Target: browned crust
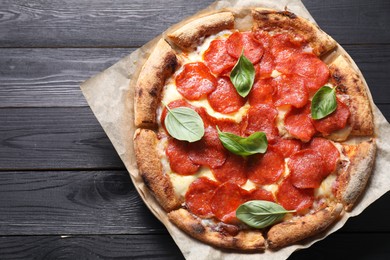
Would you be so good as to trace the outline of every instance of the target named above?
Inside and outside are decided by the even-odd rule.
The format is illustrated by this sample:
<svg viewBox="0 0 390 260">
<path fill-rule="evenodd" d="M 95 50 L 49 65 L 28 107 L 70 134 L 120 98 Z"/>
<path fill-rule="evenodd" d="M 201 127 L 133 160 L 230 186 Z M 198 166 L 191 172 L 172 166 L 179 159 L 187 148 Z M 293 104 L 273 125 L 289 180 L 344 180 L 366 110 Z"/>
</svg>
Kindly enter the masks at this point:
<svg viewBox="0 0 390 260">
<path fill-rule="evenodd" d="M 185 209 L 182 208 L 168 213 L 168 216 L 171 222 L 172 222 L 188 234 L 197 239 L 211 245 L 224 248 L 253 251 L 261 251 L 265 249 L 265 239 L 260 231 L 246 230 L 237 231 L 235 234 L 230 234 L 221 230 L 216 227 L 212 227 L 202 224 L 201 220 L 190 213 Z"/>
<path fill-rule="evenodd" d="M 165 40 L 161 39 L 156 45 L 156 46 L 145 63 L 138 78 L 135 91 L 135 102 L 134 106 L 135 114 L 135 126 L 142 128 L 153 128 L 157 127 L 156 118 L 156 112 L 161 92 L 165 83 L 165 80 L 173 74 L 178 64 L 176 56 L 169 44 Z"/>
<path fill-rule="evenodd" d="M 180 200 L 175 194 L 173 187 L 168 176 L 163 173 L 162 166 L 158 155 L 156 146 L 157 144 L 157 136 L 152 130 L 144 129 L 138 129 L 135 134 L 134 140 L 136 160 L 140 174 L 146 186 L 150 189 L 161 206 L 168 212 L 179 207 L 180 205 Z"/>
<path fill-rule="evenodd" d="M 297 34 L 301 35 L 309 44 L 313 49 L 313 53 L 319 56 L 335 48 L 337 45 L 333 38 L 332 38 L 324 32 L 315 24 L 290 12 L 286 11 L 277 11 L 265 9 L 258 8 L 253 10 L 252 14 L 254 21 L 254 26 L 253 30 L 261 29 L 262 30 L 275 32 L 282 31 L 290 31 Z"/>
<path fill-rule="evenodd" d="M 202 38 L 219 32 L 226 29 L 232 29 L 234 26 L 234 15 L 230 12 L 221 12 L 201 17 L 186 24 L 172 33 L 168 34 L 168 39 L 176 45 L 183 50 L 190 50 L 197 46 Z"/>
<path fill-rule="evenodd" d="M 354 145 L 343 145 L 346 154 L 350 161 L 348 165 L 343 169 L 337 179 L 337 189 L 336 196 L 340 202 L 344 204 L 347 211 L 350 211 L 353 207 L 356 201 L 365 189 L 366 186 L 373 169 L 375 159 L 376 149 L 375 139 L 370 139 L 372 140 L 362 142 L 358 144 Z"/>
<path fill-rule="evenodd" d="M 315 213 L 310 215 L 306 215 L 297 219 L 292 220 L 275 225 L 268 231 L 267 235 L 268 247 L 272 249 L 279 248 L 293 243 L 312 236 L 321 232 L 324 230 L 338 218 L 342 211 L 343 207 L 341 204 L 335 204 L 327 207 Z"/>
<path fill-rule="evenodd" d="M 374 123 L 372 111 L 369 98 L 368 97 L 364 83 L 349 61 L 344 55 L 339 55 L 329 66 L 332 82 L 337 88 L 338 92 L 346 94 L 350 97 L 349 107 L 351 112 L 350 122 L 352 127 L 351 135 L 363 136 L 370 136 L 374 134 Z"/>
</svg>

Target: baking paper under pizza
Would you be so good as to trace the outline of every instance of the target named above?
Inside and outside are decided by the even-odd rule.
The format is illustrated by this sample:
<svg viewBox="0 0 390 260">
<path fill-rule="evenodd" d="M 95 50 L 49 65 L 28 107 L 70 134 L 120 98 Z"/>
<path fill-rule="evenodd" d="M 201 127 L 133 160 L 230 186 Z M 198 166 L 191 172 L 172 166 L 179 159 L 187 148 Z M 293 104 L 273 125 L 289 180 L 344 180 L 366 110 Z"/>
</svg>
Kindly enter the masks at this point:
<svg viewBox="0 0 390 260">
<path fill-rule="evenodd" d="M 315 25 L 291 12 L 250 8 L 251 28 L 241 28 L 234 10 L 208 14 L 191 21 L 160 40 L 145 63 L 139 76 L 135 93 L 135 124 L 138 128 L 134 141 L 138 167 L 143 181 L 166 212 L 171 222 L 193 237 L 213 246 L 251 251 L 280 248 L 322 232 L 333 223 L 346 211 L 351 210 L 364 189 L 371 173 L 376 150 L 372 111 L 363 81 L 346 56 L 340 55 L 324 62 L 326 55 L 336 47 L 336 42 Z M 182 140 L 188 133 L 177 135 L 170 131 L 172 119 L 185 126 L 194 114 L 202 122 L 202 135 L 198 141 Z M 283 210 L 280 218 L 265 227 L 255 227 L 266 212 L 270 218 L 278 214 L 274 208 L 263 211 L 268 202 L 280 206 Z M 317 103 L 332 111 L 318 119 L 312 110 L 319 110 Z M 236 78 L 242 77 L 247 80 L 245 73 L 251 74 L 250 84 L 242 87 Z M 247 219 L 238 216 L 239 209 L 247 205 Z M 332 110 L 320 102 L 333 96 Z M 224 142 L 223 137 L 238 144 L 229 146 Z M 258 137 L 264 139 L 260 145 Z"/>
</svg>

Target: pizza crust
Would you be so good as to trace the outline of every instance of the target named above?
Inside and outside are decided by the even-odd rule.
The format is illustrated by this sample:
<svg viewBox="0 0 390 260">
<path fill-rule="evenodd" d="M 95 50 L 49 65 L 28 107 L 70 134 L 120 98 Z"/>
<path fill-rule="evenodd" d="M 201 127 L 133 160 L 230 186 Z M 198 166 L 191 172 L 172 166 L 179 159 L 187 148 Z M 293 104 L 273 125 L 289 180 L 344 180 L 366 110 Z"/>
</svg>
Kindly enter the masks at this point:
<svg viewBox="0 0 390 260">
<path fill-rule="evenodd" d="M 145 184 L 153 193 L 159 203 L 166 211 L 170 211 L 179 207 L 181 203 L 179 199 L 175 194 L 174 189 L 170 180 L 169 176 L 163 173 L 162 166 L 157 151 L 157 136 L 152 130 L 144 129 L 138 129 L 135 134 L 134 140 L 136 160 L 140 174 Z"/>
<path fill-rule="evenodd" d="M 169 220 L 192 237 L 211 245 L 219 247 L 226 248 L 250 251 L 261 251 L 265 249 L 265 240 L 261 232 L 257 230 L 244 230 L 238 231 L 232 230 L 230 235 L 226 230 L 224 233 L 223 228 L 219 228 L 203 224 L 201 220 L 190 213 L 188 210 L 182 208 L 168 213 Z"/>
<path fill-rule="evenodd" d="M 308 237 L 310 237 L 323 231 L 339 217 L 343 209 L 342 204 L 338 204 L 333 205 L 329 206 L 313 214 L 303 216 L 297 219 L 292 220 L 275 225 L 268 231 L 267 236 L 268 248 L 274 249 L 282 247 L 293 243 Z"/>
<path fill-rule="evenodd" d="M 335 40 L 324 32 L 315 24 L 288 11 L 278 11 L 260 8 L 257 8 L 252 11 L 254 22 L 254 26 L 253 30 L 259 29 L 267 31 L 278 32 L 292 31 L 304 37 L 304 38 L 309 44 L 313 49 L 313 53 L 318 56 L 322 55 L 335 48 L 337 44 Z"/>
<path fill-rule="evenodd" d="M 162 89 L 165 83 L 165 80 L 173 74 L 177 67 L 178 63 L 176 56 L 169 44 L 164 39 L 159 40 L 142 69 L 138 78 L 135 91 L 135 101 L 134 105 L 135 115 L 135 123 L 136 127 L 145 128 L 157 128 L 156 117 L 156 112 L 160 98 Z"/>
<path fill-rule="evenodd" d="M 219 32 L 226 29 L 232 29 L 234 26 L 234 15 L 230 12 L 222 12 L 201 17 L 186 24 L 172 33 L 168 34 L 168 39 L 181 49 L 187 51 L 195 48 L 200 42 L 202 38 Z"/>
<path fill-rule="evenodd" d="M 350 161 L 349 165 L 344 168 L 340 174 L 337 179 L 337 191 L 336 196 L 340 202 L 344 204 L 347 211 L 350 211 L 353 207 L 360 195 L 364 191 L 368 181 L 373 169 L 375 159 L 376 151 L 376 146 L 375 139 L 370 139 L 372 140 L 362 142 L 358 144 L 354 145 L 344 145 L 344 149 Z"/>
<path fill-rule="evenodd" d="M 369 98 L 364 84 L 358 73 L 354 70 L 350 61 L 344 56 L 340 54 L 329 66 L 332 83 L 337 87 L 337 91 L 349 95 L 350 98 L 349 103 L 349 108 L 351 112 L 350 123 L 352 127 L 351 131 L 351 135 L 360 136 L 370 136 L 374 134 L 374 123 L 372 111 Z"/>
</svg>

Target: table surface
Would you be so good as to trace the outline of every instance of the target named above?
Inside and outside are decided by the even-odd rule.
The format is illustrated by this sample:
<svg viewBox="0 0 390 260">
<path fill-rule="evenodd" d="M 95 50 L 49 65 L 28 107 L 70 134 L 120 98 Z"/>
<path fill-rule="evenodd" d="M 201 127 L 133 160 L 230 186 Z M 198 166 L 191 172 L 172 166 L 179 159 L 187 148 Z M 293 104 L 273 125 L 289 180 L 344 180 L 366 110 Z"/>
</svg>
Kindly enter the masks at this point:
<svg viewBox="0 0 390 260">
<path fill-rule="evenodd" d="M 159 34 L 171 25 L 209 5 L 211 0 L 192 1 L 176 0 L 93 0 L 57 0 L 53 1 L 1 0 L 0 5 L 0 259 L 98 259 L 115 259 L 152 258 L 183 259 L 182 255 L 162 224 L 151 214 L 138 195 L 119 157 L 85 101 L 79 88 L 80 83 L 103 70 Z M 351 55 L 362 71 L 371 89 L 375 103 L 389 120 L 390 114 L 390 0 L 303 0 L 306 6 L 321 27 L 338 41 Z M 390 194 L 388 193 L 373 204 L 357 217 L 350 219 L 342 229 L 308 249 L 295 252 L 289 259 L 321 259 L 351 257 L 355 259 L 390 259 Z"/>
</svg>

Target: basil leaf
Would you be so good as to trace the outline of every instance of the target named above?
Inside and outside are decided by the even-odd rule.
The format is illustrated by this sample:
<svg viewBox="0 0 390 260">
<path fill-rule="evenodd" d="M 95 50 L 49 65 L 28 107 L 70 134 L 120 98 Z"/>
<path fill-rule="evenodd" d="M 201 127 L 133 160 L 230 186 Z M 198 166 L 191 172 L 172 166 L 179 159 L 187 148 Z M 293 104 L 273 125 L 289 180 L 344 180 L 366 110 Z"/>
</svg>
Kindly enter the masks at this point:
<svg viewBox="0 0 390 260">
<path fill-rule="evenodd" d="M 286 214 L 291 212 L 295 212 L 295 210 L 290 211 L 285 209 L 280 205 L 272 202 L 261 200 L 253 200 L 244 203 L 239 206 L 236 211 L 237 218 L 246 224 L 252 227 L 257 228 L 264 228 L 273 224 L 283 219 Z"/>
<path fill-rule="evenodd" d="M 253 65 L 244 55 L 242 51 L 242 54 L 233 68 L 230 74 L 230 78 L 239 95 L 243 97 L 246 97 L 249 93 L 253 85 L 255 76 L 255 70 Z"/>
<path fill-rule="evenodd" d="M 317 91 L 313 97 L 311 105 L 311 114 L 312 118 L 316 120 L 321 119 L 327 116 L 336 110 L 337 107 L 336 94 L 335 88 L 332 88 L 327 86 L 323 86 Z"/>
<path fill-rule="evenodd" d="M 170 109 L 166 106 L 168 113 L 166 117 L 164 122 L 167 130 L 170 135 L 176 139 L 184 141 L 193 142 L 200 140 L 204 134 L 204 124 L 202 119 L 197 112 L 192 109 L 185 107 L 181 107 Z"/>
<path fill-rule="evenodd" d="M 268 143 L 265 133 L 261 132 L 256 132 L 248 137 L 244 137 L 238 136 L 234 134 L 226 132 L 221 132 L 217 126 L 218 134 L 219 138 L 225 148 L 231 152 L 238 155 L 245 156 L 253 155 L 253 154 L 266 152 Z"/>
</svg>

